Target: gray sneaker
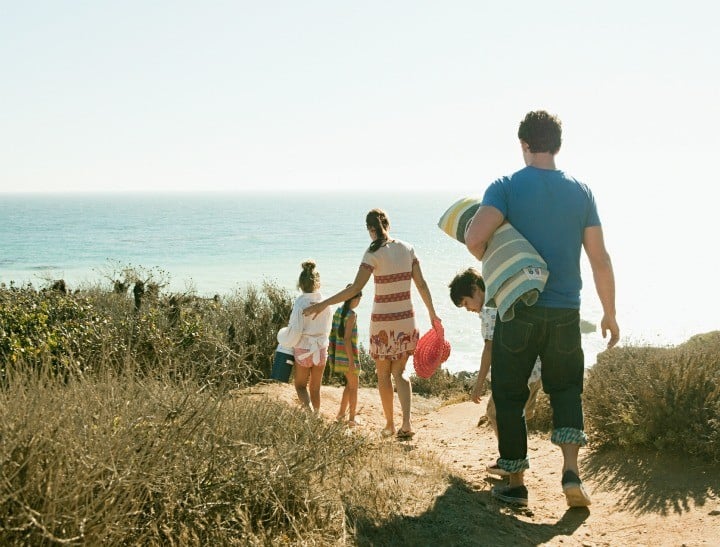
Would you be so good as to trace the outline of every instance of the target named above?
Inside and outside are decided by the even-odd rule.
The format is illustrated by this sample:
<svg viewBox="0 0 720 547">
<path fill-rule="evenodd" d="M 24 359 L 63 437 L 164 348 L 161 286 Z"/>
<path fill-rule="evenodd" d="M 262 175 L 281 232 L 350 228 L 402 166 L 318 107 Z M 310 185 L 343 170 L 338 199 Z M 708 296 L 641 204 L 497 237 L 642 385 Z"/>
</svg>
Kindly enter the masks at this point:
<svg viewBox="0 0 720 547">
<path fill-rule="evenodd" d="M 565 494 L 568 506 L 573 507 L 586 507 L 591 505 L 591 500 L 580 479 L 576 473 L 570 470 L 564 472 L 562 479 L 562 487 Z"/>
<path fill-rule="evenodd" d="M 513 487 L 506 485 L 497 485 L 493 487 L 491 492 L 492 496 L 500 501 L 513 505 L 520 506 L 528 506 L 528 493 L 527 488 L 523 485 Z"/>
</svg>

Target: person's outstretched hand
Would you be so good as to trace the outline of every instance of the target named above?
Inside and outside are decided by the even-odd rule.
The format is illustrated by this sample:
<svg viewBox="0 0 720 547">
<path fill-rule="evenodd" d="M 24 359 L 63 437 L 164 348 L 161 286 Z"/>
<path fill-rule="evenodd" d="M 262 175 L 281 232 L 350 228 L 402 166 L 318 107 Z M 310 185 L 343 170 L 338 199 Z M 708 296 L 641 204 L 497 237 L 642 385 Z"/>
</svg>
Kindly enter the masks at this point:
<svg viewBox="0 0 720 547">
<path fill-rule="evenodd" d="M 319 313 L 323 311 L 327 306 L 321 303 L 317 303 L 307 307 L 303 311 L 303 316 L 312 316 L 312 319 L 315 319 Z"/>
<path fill-rule="evenodd" d="M 609 331 L 610 337 L 607 344 L 607 348 L 609 349 L 615 346 L 618 342 L 620 338 L 619 329 L 615 316 L 603 316 L 601 323 L 601 330 L 603 338 L 606 338 Z"/>
</svg>

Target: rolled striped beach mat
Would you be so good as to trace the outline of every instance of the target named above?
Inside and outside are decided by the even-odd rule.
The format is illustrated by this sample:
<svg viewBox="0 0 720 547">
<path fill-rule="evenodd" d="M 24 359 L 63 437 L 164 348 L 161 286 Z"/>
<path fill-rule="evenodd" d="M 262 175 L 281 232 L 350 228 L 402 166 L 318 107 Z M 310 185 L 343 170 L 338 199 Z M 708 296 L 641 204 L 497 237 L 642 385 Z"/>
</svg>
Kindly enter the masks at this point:
<svg viewBox="0 0 720 547">
<path fill-rule="evenodd" d="M 438 222 L 438 227 L 451 237 L 464 244 L 465 242 L 465 234 L 468 226 L 481 204 L 481 198 L 466 197 L 460 199 L 454 203 L 443 213 Z"/>
</svg>

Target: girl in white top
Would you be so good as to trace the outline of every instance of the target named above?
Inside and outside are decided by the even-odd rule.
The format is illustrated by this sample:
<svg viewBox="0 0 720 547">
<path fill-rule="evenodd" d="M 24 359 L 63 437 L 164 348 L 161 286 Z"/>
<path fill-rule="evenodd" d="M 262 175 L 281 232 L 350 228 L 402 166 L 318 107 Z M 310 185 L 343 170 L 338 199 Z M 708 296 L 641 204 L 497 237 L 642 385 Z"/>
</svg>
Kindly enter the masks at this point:
<svg viewBox="0 0 720 547">
<path fill-rule="evenodd" d="M 294 302 L 288 326 L 278 332 L 277 339 L 280 345 L 292 347 L 296 365 L 295 370 L 294 383 L 300 403 L 309 410 L 311 404 L 314 411 L 318 414 L 320 407 L 320 389 L 327 358 L 327 350 L 332 321 L 332 310 L 325 309 L 314 317 L 304 316 L 303 311 L 309 306 L 321 301 L 323 297 L 319 291 L 320 283 L 320 275 L 315 269 L 315 261 L 309 260 L 302 264 L 302 271 L 299 277 L 298 286 L 303 292 Z"/>
</svg>

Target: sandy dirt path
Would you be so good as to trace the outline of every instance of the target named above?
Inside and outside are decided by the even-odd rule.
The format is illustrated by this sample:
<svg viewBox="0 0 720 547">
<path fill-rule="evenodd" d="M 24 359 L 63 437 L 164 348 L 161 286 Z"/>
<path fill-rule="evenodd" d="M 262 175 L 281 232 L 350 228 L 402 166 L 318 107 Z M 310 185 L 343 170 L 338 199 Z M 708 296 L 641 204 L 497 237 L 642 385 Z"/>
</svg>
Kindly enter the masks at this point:
<svg viewBox="0 0 720 547">
<path fill-rule="evenodd" d="M 402 526 L 427 526 L 440 524 L 449 531 L 444 538 L 433 538 L 427 545 L 486 545 L 509 546 L 519 545 L 606 546 L 720 546 L 720 466 L 642 451 L 612 452 L 584 449 L 581 453 L 581 472 L 592 499 L 592 505 L 586 509 L 568 509 L 560 484 L 562 460 L 559 449 L 550 443 L 547 435 L 532 434 L 529 440 L 531 468 L 525 475 L 529 494 L 529 508 L 514 509 L 496 501 L 490 495 L 491 487 L 502 480 L 486 473 L 485 466 L 497 457 L 496 440 L 490 427 L 476 425 L 486 405 L 467 402 L 444 404 L 439 400 L 413 395 L 413 423 L 416 434 L 407 448 L 432 453 L 450 468 L 454 477 L 452 485 L 436 499 L 432 509 L 423 517 L 408 519 Z M 358 431 L 377 436 L 384 423 L 379 397 L 375 388 L 360 388 Z M 321 414 L 334 420 L 343 388 L 323 385 Z M 269 384 L 265 387 L 273 396 L 292 404 L 297 403 L 292 385 Z M 396 420 L 399 424 L 400 408 L 395 396 Z M 403 544 L 396 539 L 385 544 Z"/>
</svg>

